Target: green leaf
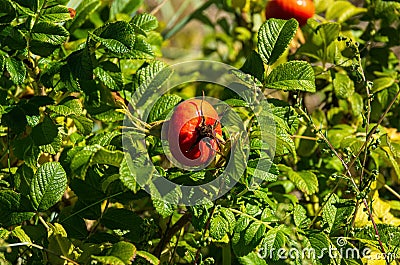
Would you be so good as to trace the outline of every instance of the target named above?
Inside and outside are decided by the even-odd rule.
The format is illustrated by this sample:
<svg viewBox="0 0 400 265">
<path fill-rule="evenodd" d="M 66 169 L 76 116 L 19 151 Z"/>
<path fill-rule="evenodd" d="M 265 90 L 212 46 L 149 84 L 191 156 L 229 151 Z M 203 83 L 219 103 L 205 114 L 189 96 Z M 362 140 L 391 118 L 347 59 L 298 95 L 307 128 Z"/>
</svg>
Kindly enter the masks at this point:
<svg viewBox="0 0 400 265">
<path fill-rule="evenodd" d="M 125 265 L 125 264 L 122 260 L 117 257 L 111 256 L 99 256 L 91 255 L 92 259 L 96 261 L 101 262 L 101 264 L 106 264 L 121 265 Z"/>
<path fill-rule="evenodd" d="M 114 244 L 111 249 L 109 253 L 110 256 L 114 256 L 119 258 L 119 259 L 123 261 L 123 263 L 128 265 L 132 263 L 133 260 L 136 255 L 136 247 L 132 244 L 128 242 L 119 242 L 115 244 Z"/>
<path fill-rule="evenodd" d="M 44 211 L 48 209 L 60 200 L 65 191 L 67 187 L 67 178 L 66 173 L 60 163 L 56 162 L 48 162 L 40 166 L 35 175 L 31 184 L 30 191 L 30 195 L 32 202 L 32 204 L 35 210 Z"/>
<path fill-rule="evenodd" d="M 279 165 L 278 166 L 279 170 L 285 174 L 296 186 L 297 188 L 303 192 L 308 195 L 311 195 L 317 192 L 318 192 L 318 181 L 317 176 L 313 173 L 309 171 L 295 171 L 291 168 L 281 164 Z"/>
<path fill-rule="evenodd" d="M 103 264 L 130 265 L 134 259 L 137 253 L 136 247 L 132 244 L 131 243 L 122 241 L 122 242 L 115 243 L 107 253 L 107 256 L 92 256 L 93 259 L 102 262 Z"/>
<path fill-rule="evenodd" d="M 294 19 L 287 20 L 273 19 L 269 19 L 263 23 L 258 32 L 258 41 L 257 45 L 259 54 L 260 54 L 261 58 L 265 64 L 270 65 L 277 61 L 287 48 L 293 38 L 296 31 L 298 27 L 298 22 Z"/>
<path fill-rule="evenodd" d="M 164 218 L 165 218 L 172 215 L 173 214 L 175 209 L 174 205 L 163 200 L 155 198 L 153 198 L 152 201 L 153 201 L 153 205 L 155 208 L 158 214 L 159 214 Z"/>
<path fill-rule="evenodd" d="M 326 12 L 326 19 L 329 20 L 337 20 L 337 22 L 342 23 L 352 17 L 366 12 L 368 10 L 365 8 L 361 8 L 354 6 L 351 2 L 345 1 L 334 1 L 328 8 Z"/>
<path fill-rule="evenodd" d="M 354 92 L 354 83 L 347 74 L 337 73 L 336 72 L 333 82 L 334 91 L 337 97 L 341 99 L 348 99 Z"/>
<path fill-rule="evenodd" d="M 76 9 L 76 15 L 72 21 L 67 22 L 66 27 L 70 33 L 72 33 L 76 30 L 81 27 L 90 16 L 93 13 L 101 6 L 101 2 L 97 0 L 84 0 L 86 1 L 81 1 L 79 5 Z"/>
<path fill-rule="evenodd" d="M 0 11 L 1 9 L 0 16 L 0 24 L 5 24 L 9 23 L 14 20 L 16 16 L 16 12 L 13 6 L 9 1 L 5 0 L 0 0 Z"/>
<path fill-rule="evenodd" d="M 244 237 L 244 243 L 247 245 L 251 244 L 255 246 L 257 246 L 261 241 L 265 234 L 266 228 L 266 227 L 263 223 L 259 222 L 254 222 L 250 224 L 250 225 L 246 230 Z"/>
<path fill-rule="evenodd" d="M 56 114 L 59 115 L 66 117 L 74 114 L 78 116 L 82 114 L 82 108 L 81 104 L 79 100 L 72 97 L 70 97 L 65 100 L 57 105 L 53 105 L 47 106 L 47 108 Z"/>
<path fill-rule="evenodd" d="M 144 0 L 114 0 L 111 5 L 110 10 L 110 20 L 113 20 L 117 14 L 123 13 L 126 14 L 130 15 L 134 12 L 142 5 L 143 1 Z"/>
<path fill-rule="evenodd" d="M 268 255 L 272 255 L 272 259 L 274 260 L 278 260 L 278 257 L 277 252 L 284 246 L 286 242 L 286 238 L 285 234 L 281 231 L 282 227 L 280 226 L 281 227 L 274 228 L 268 231 L 266 234 L 262 244 L 264 248 L 262 251 Z"/>
<path fill-rule="evenodd" d="M 330 248 L 330 241 L 326 234 L 321 232 L 320 233 L 312 234 L 308 238 L 310 242 L 311 246 L 311 248 L 315 251 L 316 255 L 315 256 L 317 257 L 315 261 L 313 261 L 317 264 L 326 264 L 330 262 L 328 249 Z"/>
<path fill-rule="evenodd" d="M 142 36 L 138 36 L 135 42 L 131 52 L 128 53 L 127 56 L 132 59 L 153 59 L 155 55 L 154 50 L 153 52 L 152 46 L 144 39 L 140 37 Z M 161 61 L 156 61 L 159 62 Z"/>
<path fill-rule="evenodd" d="M 141 186 L 137 185 L 136 178 L 135 174 L 134 176 L 128 165 L 128 160 L 130 161 L 131 159 L 129 153 L 125 154 L 126 157 L 122 162 L 119 169 L 120 179 L 123 184 L 129 189 L 134 192 L 137 192 L 140 187 Z"/>
<path fill-rule="evenodd" d="M 167 115 L 182 99 L 180 96 L 172 94 L 173 95 L 166 94 L 161 97 L 161 98 L 157 100 L 149 114 L 148 121 L 149 123 L 161 120 L 166 119 Z"/>
<path fill-rule="evenodd" d="M 1 123 L 6 126 L 10 128 L 15 134 L 19 134 L 25 131 L 25 129 L 28 124 L 28 122 L 25 113 L 22 108 L 19 107 L 19 106 L 15 106 L 10 109 L 4 114 L 2 116 Z"/>
<path fill-rule="evenodd" d="M 382 78 L 378 78 L 374 79 L 373 84 L 373 86 L 371 90 L 372 93 L 375 93 L 390 87 L 394 84 L 395 80 L 391 77 L 380 77 Z"/>
<path fill-rule="evenodd" d="M 2 45 L 7 46 L 12 50 L 22 50 L 26 48 L 27 44 L 27 42 L 24 33 L 19 29 L 15 27 L 9 26 L 8 26 L 2 31 L 0 31 L 0 35 L 2 38 Z"/>
<path fill-rule="evenodd" d="M 265 83 L 268 88 L 275 89 L 290 91 L 299 91 L 316 92 L 314 71 L 309 63 L 304 61 L 290 61 L 279 65 L 275 68 L 271 72 L 266 79 Z"/>
<path fill-rule="evenodd" d="M 5 227 L 22 223 L 24 221 L 28 220 L 32 218 L 34 214 L 29 206 L 30 204 L 29 199 L 22 195 L 13 191 L 9 190 L 0 190 L 0 225 Z"/>
<path fill-rule="evenodd" d="M 90 165 L 97 164 L 105 164 L 112 165 L 118 167 L 119 167 L 124 158 L 124 154 L 123 152 L 118 150 L 112 151 L 107 149 L 103 147 L 101 147 L 94 153 L 90 161 Z"/>
<path fill-rule="evenodd" d="M 53 53 L 54 50 L 60 45 L 67 41 L 69 33 L 63 26 L 50 22 L 38 21 L 34 26 L 31 31 L 31 36 L 32 38 L 30 42 L 30 47 L 33 53 L 42 56 L 46 57 Z"/>
<path fill-rule="evenodd" d="M 226 235 L 229 230 L 229 225 L 228 221 L 219 214 L 214 214 L 211 220 L 210 225 L 210 236 L 216 240 L 220 240 Z"/>
<path fill-rule="evenodd" d="M 24 82 L 26 74 L 26 68 L 22 61 L 16 59 L 11 57 L 7 57 L 5 60 L 5 67 L 10 76 L 11 81 L 18 85 L 22 84 Z"/>
<path fill-rule="evenodd" d="M 255 77 L 260 81 L 264 81 L 264 75 L 265 71 L 263 61 L 260 56 L 256 51 L 252 51 L 252 53 L 247 57 L 245 62 L 241 68 L 240 69 L 243 73 L 249 74 Z"/>
<path fill-rule="evenodd" d="M 104 62 L 102 62 L 98 67 L 94 69 L 94 73 L 101 81 L 104 85 L 112 90 L 120 90 L 123 88 L 123 84 L 122 75 L 121 71 L 117 65 L 108 61 Z"/>
<path fill-rule="evenodd" d="M 143 228 L 144 222 L 142 218 L 134 212 L 127 209 L 119 208 L 109 208 L 105 213 L 101 221 L 107 228 L 115 230 L 119 229 L 121 230 L 125 230 L 128 232 L 124 236 L 137 243 L 142 241 L 145 232 Z"/>
<path fill-rule="evenodd" d="M 57 223 L 52 224 L 48 224 L 49 228 L 49 234 L 48 239 L 49 243 L 47 248 L 56 255 L 49 256 L 49 263 L 56 265 L 63 265 L 65 261 L 58 256 L 73 258 L 72 253 L 74 249 L 74 246 L 71 241 L 67 236 L 66 232 L 62 225 Z"/>
<path fill-rule="evenodd" d="M 44 121 L 40 123 L 36 126 L 32 128 L 31 136 L 35 144 L 38 146 L 50 144 L 53 142 L 58 135 L 58 128 L 56 124 L 54 123 L 52 119 L 47 116 L 45 116 L 43 120 Z"/>
<path fill-rule="evenodd" d="M 262 258 L 260 257 L 258 253 L 252 252 L 251 251 L 248 255 L 240 257 L 238 257 L 238 262 L 242 265 L 267 265 L 266 261 Z"/>
<path fill-rule="evenodd" d="M 228 223 L 229 229 L 229 233 L 232 233 L 236 224 L 236 220 L 234 214 L 227 208 L 222 207 L 221 206 L 220 211 L 222 215 L 226 220 Z"/>
<path fill-rule="evenodd" d="M 157 265 L 161 263 L 160 262 L 159 259 L 150 253 L 149 253 L 145 251 L 137 251 L 137 255 L 143 258 L 151 264 L 153 265 Z"/>
<path fill-rule="evenodd" d="M 157 19 L 153 15 L 144 13 L 140 14 L 138 14 L 133 17 L 130 23 L 131 23 L 143 30 L 143 31 L 147 32 L 153 30 L 154 30 L 158 27 L 158 23 Z"/>
<path fill-rule="evenodd" d="M 325 223 L 327 227 L 326 229 L 328 233 L 334 233 L 336 230 L 346 226 L 352 219 L 347 218 L 354 213 L 355 207 L 355 202 L 352 200 L 339 199 L 337 195 L 333 194 L 326 203 L 322 213 L 323 223 Z"/>
<path fill-rule="evenodd" d="M 100 28 L 97 29 L 90 35 L 95 41 L 99 42 L 110 51 L 120 54 L 129 52 L 133 49 L 135 42 L 135 33 L 132 27 L 128 22 L 122 21 L 115 22 L 106 24 Z"/>
<path fill-rule="evenodd" d="M 249 160 L 247 164 L 247 173 L 251 176 L 262 179 L 265 181 L 271 182 L 276 181 L 277 178 L 279 173 L 278 171 L 275 171 L 275 168 L 270 160 L 266 158 L 259 158 L 261 159 L 257 159 Z"/>
<path fill-rule="evenodd" d="M 93 126 L 93 121 L 90 119 L 84 116 L 78 116 L 74 114 L 70 115 L 70 117 L 74 122 L 78 130 L 84 134 L 88 134 L 92 132 Z"/>
<path fill-rule="evenodd" d="M 306 228 L 310 222 L 310 220 L 307 216 L 307 212 L 306 211 L 302 205 L 296 205 L 293 212 L 294 222 L 297 227 L 302 228 Z"/>
<path fill-rule="evenodd" d="M 46 8 L 41 12 L 43 12 L 39 18 L 42 21 L 50 21 L 54 23 L 59 23 L 64 22 L 71 19 L 71 17 L 68 9 L 66 6 L 58 5 L 54 5 L 56 6 L 51 6 Z"/>
</svg>

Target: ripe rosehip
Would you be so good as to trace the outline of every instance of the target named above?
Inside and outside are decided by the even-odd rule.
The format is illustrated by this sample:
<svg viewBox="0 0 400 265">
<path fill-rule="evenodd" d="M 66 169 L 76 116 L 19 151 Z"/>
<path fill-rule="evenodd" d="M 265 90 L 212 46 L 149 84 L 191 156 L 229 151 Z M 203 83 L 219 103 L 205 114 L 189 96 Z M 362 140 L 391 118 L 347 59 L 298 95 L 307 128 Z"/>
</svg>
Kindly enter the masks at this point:
<svg viewBox="0 0 400 265">
<path fill-rule="evenodd" d="M 216 137 L 222 137 L 222 130 L 218 115 L 214 107 L 205 100 L 195 99 L 191 99 L 181 102 L 175 109 L 169 123 L 168 136 L 168 140 L 171 153 L 176 160 L 183 165 L 189 167 L 206 165 L 215 157 L 215 151 L 219 151 L 218 141 Z"/>
<path fill-rule="evenodd" d="M 315 12 L 315 8 L 314 4 L 312 0 L 269 0 L 265 9 L 265 14 L 267 19 L 272 18 L 276 18 L 283 19 L 287 20 L 291 18 L 295 18 L 299 23 L 300 27 L 306 24 L 307 20 L 313 16 Z"/>
</svg>

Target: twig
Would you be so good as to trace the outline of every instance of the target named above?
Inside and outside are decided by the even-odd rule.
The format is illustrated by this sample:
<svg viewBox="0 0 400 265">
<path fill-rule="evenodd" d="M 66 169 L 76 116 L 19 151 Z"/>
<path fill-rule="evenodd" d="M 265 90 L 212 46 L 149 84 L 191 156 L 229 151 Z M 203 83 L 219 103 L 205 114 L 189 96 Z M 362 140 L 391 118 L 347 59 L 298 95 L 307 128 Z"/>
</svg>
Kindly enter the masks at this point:
<svg viewBox="0 0 400 265">
<path fill-rule="evenodd" d="M 164 246 L 163 242 L 169 242 L 174 235 L 179 231 L 190 221 L 192 217 L 190 213 L 188 212 L 185 213 L 185 214 L 181 216 L 181 217 L 167 232 L 165 236 L 163 241 L 161 241 L 160 242 L 157 246 L 154 251 L 154 253 L 156 256 L 160 256 L 164 247 Z"/>
<path fill-rule="evenodd" d="M 162 7 L 168 0 L 164 0 L 154 8 L 150 13 L 151 15 L 155 15 Z"/>
</svg>

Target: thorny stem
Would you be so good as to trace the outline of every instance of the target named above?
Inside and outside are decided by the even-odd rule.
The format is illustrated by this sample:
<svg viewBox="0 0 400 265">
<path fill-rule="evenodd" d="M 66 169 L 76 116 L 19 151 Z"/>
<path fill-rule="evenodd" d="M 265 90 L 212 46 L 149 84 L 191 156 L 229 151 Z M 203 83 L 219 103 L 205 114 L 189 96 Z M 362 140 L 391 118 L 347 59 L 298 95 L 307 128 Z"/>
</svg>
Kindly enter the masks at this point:
<svg viewBox="0 0 400 265">
<path fill-rule="evenodd" d="M 365 141 L 357 153 L 350 162 L 348 165 L 338 153 L 330 142 L 321 131 L 318 130 L 312 120 L 309 116 L 303 109 L 299 108 L 298 109 L 301 113 L 308 121 L 313 127 L 328 146 L 335 156 L 340 160 L 342 164 L 345 168 L 345 174 L 348 175 L 357 194 L 360 193 L 358 186 L 355 182 L 351 174 L 350 169 L 354 164 L 357 159 L 367 146 L 373 135 L 384 119 L 399 95 L 400 95 L 400 91 L 398 91 L 384 112 L 381 116 L 377 123 L 367 135 Z M 364 197 L 363 202 L 374 228 L 375 233 L 382 252 L 384 255 L 386 263 L 389 265 L 389 263 L 377 226 L 371 211 L 369 207 L 366 199 Z M 324 204 L 322 205 L 310 226 L 315 222 L 316 218 L 322 210 L 322 209 L 326 204 L 329 199 L 337 189 L 341 181 L 339 181 L 332 192 L 330 194 Z"/>
</svg>

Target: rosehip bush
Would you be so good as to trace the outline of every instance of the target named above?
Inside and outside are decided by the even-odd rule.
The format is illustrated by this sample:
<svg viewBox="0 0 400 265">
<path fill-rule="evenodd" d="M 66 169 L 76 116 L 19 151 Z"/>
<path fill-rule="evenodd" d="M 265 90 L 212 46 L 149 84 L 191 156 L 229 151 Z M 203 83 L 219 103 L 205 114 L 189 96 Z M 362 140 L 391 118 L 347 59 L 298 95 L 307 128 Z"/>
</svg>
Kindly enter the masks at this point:
<svg viewBox="0 0 400 265">
<path fill-rule="evenodd" d="M 270 18 L 271 5 L 281 1 L 207 1 L 195 4 L 189 14 L 167 2 L 153 8 L 150 2 L 126 0 L 102 1 L 95 0 L 83 1 L 77 6 L 69 6 L 67 0 L 0 0 L 0 131 L 0 264 L 357 264 L 399 264 L 400 214 L 400 143 L 399 60 L 400 4 L 396 1 L 369 0 L 353 2 L 342 0 L 314 1 L 316 14 L 305 22 L 311 8 L 299 16 Z M 189 34 L 182 29 L 193 20 L 202 23 L 202 59 L 214 60 L 206 70 L 214 77 L 234 77 L 228 88 L 214 83 L 186 82 L 165 92 L 164 88 L 176 78 L 168 63 L 178 56 L 169 52 L 181 37 L 187 43 Z M 182 192 L 189 187 L 199 187 L 205 199 L 216 193 L 218 198 L 187 205 L 170 203 L 198 195 Z M 214 182 L 227 169 L 240 176 L 232 183 L 228 177 L 209 190 L 203 185 Z M 169 159 L 165 140 L 173 157 L 186 166 L 208 165 L 197 170 L 184 169 Z M 296 47 L 289 47 L 300 24 L 304 40 Z M 230 64 L 229 71 L 217 72 L 216 61 Z M 187 76 L 201 76 L 202 71 L 187 68 Z M 154 104 L 145 105 L 144 98 L 154 98 Z M 210 104 L 209 97 L 218 99 L 221 104 Z M 161 176 L 168 185 L 156 186 Z M 222 195 L 218 193 L 226 186 L 232 187 Z"/>
</svg>

